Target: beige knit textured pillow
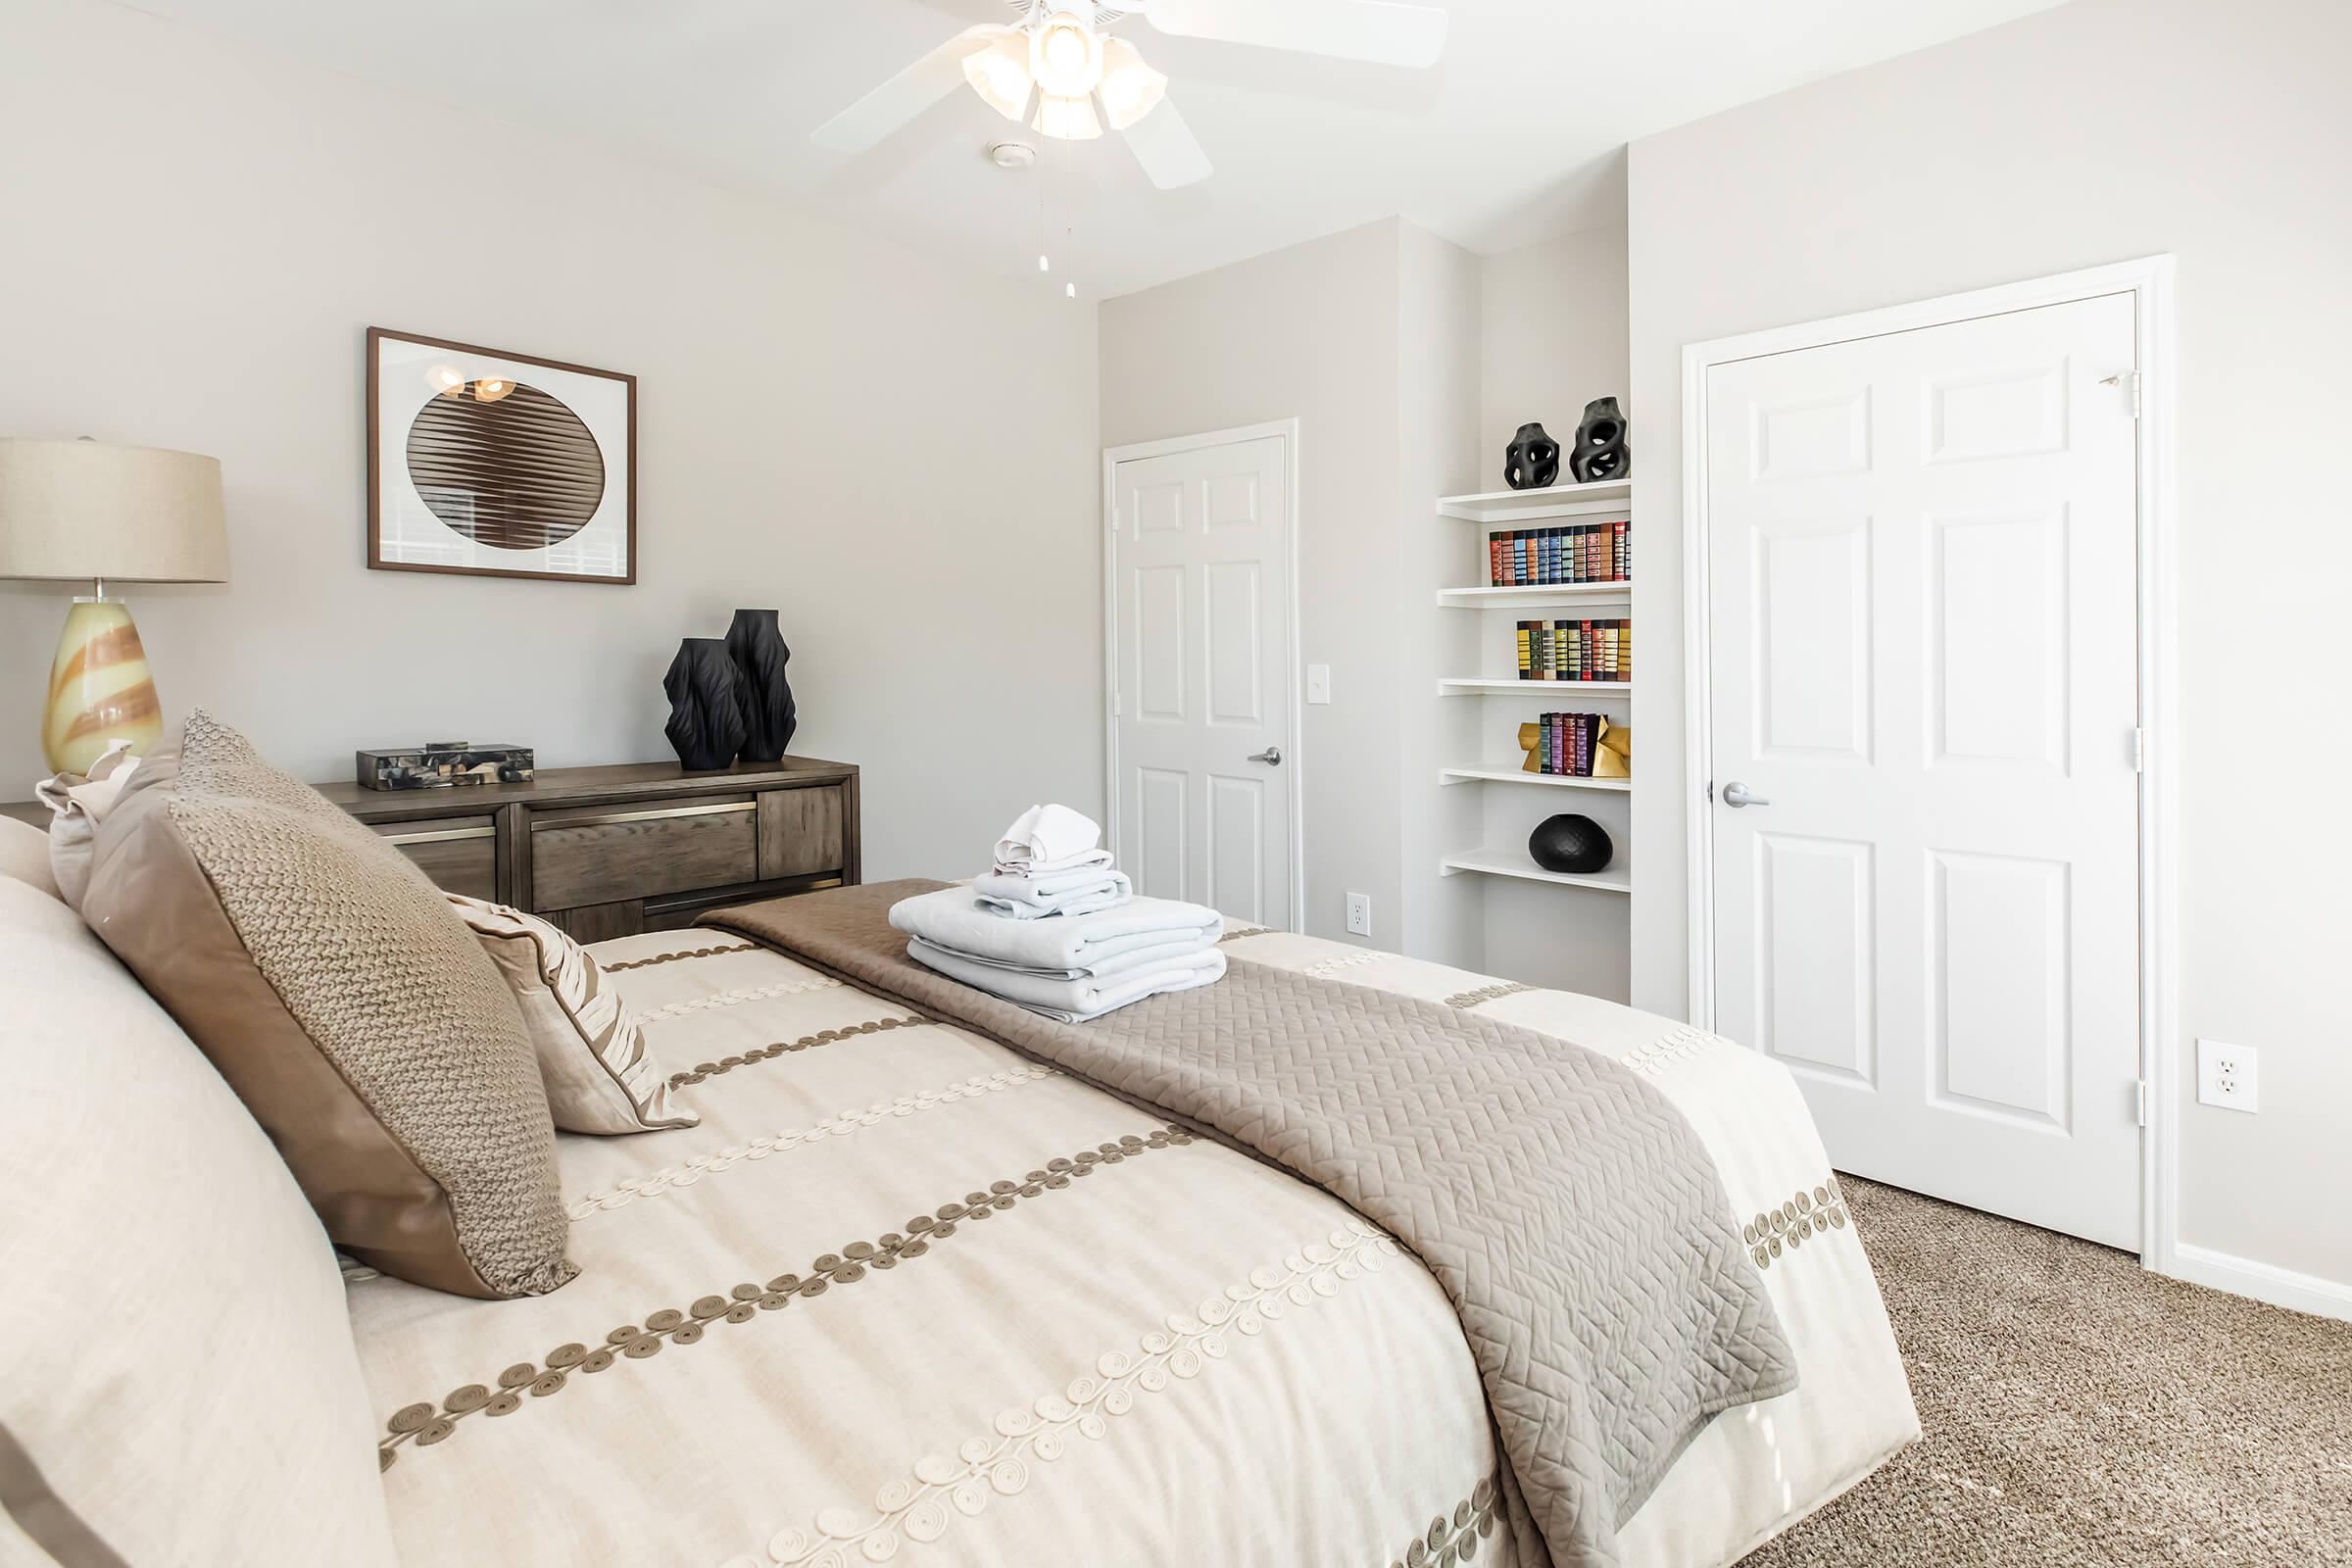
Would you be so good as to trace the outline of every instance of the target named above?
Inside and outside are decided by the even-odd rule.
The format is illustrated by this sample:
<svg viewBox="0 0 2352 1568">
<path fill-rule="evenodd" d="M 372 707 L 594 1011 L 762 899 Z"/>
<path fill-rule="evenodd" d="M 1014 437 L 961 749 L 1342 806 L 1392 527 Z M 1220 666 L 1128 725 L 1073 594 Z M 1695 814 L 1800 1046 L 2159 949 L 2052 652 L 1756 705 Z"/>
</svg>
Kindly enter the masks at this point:
<svg viewBox="0 0 2352 1568">
<path fill-rule="evenodd" d="M 634 1017 L 585 948 L 548 921 L 507 906 L 456 894 L 444 895 L 481 943 L 514 994 L 532 1037 L 551 1113 L 557 1127 L 576 1133 L 618 1134 L 697 1125 L 700 1116 L 673 1103 L 667 1077 L 646 1048 Z"/>
<path fill-rule="evenodd" d="M 461 1295 L 496 1297 L 545 1293 L 572 1278 L 548 1107 L 530 1037 L 508 984 L 438 890 L 397 851 L 306 786 L 271 767 L 234 731 L 197 711 L 178 738 L 151 753 L 100 826 L 83 917 L 193 1038 L 264 1125 L 335 1242 L 383 1272 Z"/>
</svg>

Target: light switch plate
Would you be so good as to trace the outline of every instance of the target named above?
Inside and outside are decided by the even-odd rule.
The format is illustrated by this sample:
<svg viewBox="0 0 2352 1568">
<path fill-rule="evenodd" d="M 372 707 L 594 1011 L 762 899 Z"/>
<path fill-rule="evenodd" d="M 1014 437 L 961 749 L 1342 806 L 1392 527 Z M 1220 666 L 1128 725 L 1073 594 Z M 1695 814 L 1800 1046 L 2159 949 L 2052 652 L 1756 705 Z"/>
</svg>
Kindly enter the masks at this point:
<svg viewBox="0 0 2352 1568">
<path fill-rule="evenodd" d="M 1329 664 L 1315 663 L 1306 666 L 1306 702 L 1311 705 L 1329 705 L 1331 701 L 1331 672 Z"/>
<path fill-rule="evenodd" d="M 2197 1044 L 2198 1101 L 2203 1104 L 2251 1113 L 2259 1109 L 2259 1089 L 2256 1052 L 2251 1048 L 2199 1037 Z"/>
</svg>

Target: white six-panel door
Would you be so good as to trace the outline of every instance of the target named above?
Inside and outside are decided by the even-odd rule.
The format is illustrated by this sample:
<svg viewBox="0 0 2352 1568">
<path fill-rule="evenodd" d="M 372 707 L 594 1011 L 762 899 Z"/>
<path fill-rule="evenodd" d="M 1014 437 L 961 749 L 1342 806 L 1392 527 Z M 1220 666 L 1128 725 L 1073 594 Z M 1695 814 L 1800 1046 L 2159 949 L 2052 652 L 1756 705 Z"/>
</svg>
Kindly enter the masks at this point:
<svg viewBox="0 0 2352 1568">
<path fill-rule="evenodd" d="M 1709 367 L 1705 381 L 1711 749 L 1716 1027 L 1796 1072 L 1837 1167 L 2120 1247 L 2139 1248 L 2135 426 L 2128 374 L 2135 360 L 2134 301 L 2124 293 Z"/>
<path fill-rule="evenodd" d="M 1115 463 L 1112 480 L 1111 576 L 1115 644 L 1114 734 L 1115 853 L 1141 894 L 1199 902 L 1238 919 L 1287 930 L 1292 922 L 1291 699 L 1292 592 L 1285 437 L 1265 436 Z"/>
</svg>

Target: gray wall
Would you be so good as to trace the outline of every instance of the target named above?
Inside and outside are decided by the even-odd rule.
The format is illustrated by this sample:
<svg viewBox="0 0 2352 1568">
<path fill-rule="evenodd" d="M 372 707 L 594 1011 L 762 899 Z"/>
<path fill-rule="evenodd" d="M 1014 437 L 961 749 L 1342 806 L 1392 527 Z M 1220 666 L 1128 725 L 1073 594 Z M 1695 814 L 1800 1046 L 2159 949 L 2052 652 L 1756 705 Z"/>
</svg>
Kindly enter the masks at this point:
<svg viewBox="0 0 2352 1568">
<path fill-rule="evenodd" d="M 250 732 L 269 755 L 317 779 L 348 777 L 353 749 L 459 736 L 535 745 L 545 765 L 666 758 L 660 677 L 681 634 L 717 634 L 738 604 L 780 608 L 804 720 L 795 749 L 864 765 L 868 874 L 969 874 L 1009 816 L 1040 798 L 1099 808 L 1102 767 L 1094 310 L 512 125 L 390 93 L 91 0 L 10 0 L 0 19 L 0 433 L 106 438 L 215 454 L 223 462 L 233 581 L 220 589 L 127 586 L 170 715 L 203 703 Z M 363 332 L 371 323 L 635 372 L 640 377 L 640 585 L 625 589 L 364 570 Z M 69 588 L 0 583 L 0 798 L 24 798 L 41 773 L 36 713 Z"/>
<path fill-rule="evenodd" d="M 1643 518 L 1636 612 L 1642 634 L 1633 1001 L 1680 1016 L 1686 998 L 1680 629 L 1679 350 L 1686 343 L 2167 251 L 2179 257 L 2180 606 L 2181 1240 L 2336 1281 L 2352 1281 L 2351 1006 L 2338 980 L 2352 938 L 2334 789 L 2352 772 L 2352 731 L 2341 718 L 2343 588 L 2352 573 L 2343 433 L 2352 426 L 2352 207 L 2345 150 L 2352 146 L 2351 10 L 2333 0 L 2080 0 L 2061 8 L 1636 142 L 1631 151 L 1631 302 L 1636 441 Z M 2259 1049 L 2263 1110 L 2253 1117 L 2193 1103 L 2193 1039 L 2201 1033 Z"/>
<path fill-rule="evenodd" d="M 1399 224 L 1388 220 L 1107 302 L 1101 309 L 1101 442 L 1115 446 L 1294 417 L 1301 420 L 1298 539 L 1301 658 L 1333 666 L 1333 703 L 1302 709 L 1306 904 L 1300 929 L 1346 941 L 1345 893 L 1361 891 L 1374 900 L 1374 945 L 1394 946 L 1402 905 L 1399 848 L 1401 831 L 1395 717 L 1400 659 L 1392 615 L 1398 597 L 1397 517 Z"/>
</svg>

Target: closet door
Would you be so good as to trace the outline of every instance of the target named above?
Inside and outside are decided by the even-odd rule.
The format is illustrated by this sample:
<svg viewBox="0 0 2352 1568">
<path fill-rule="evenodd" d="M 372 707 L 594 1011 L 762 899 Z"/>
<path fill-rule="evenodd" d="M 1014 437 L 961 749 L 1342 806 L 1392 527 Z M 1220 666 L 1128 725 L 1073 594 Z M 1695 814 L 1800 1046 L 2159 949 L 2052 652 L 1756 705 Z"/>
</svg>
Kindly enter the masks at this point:
<svg viewBox="0 0 2352 1568">
<path fill-rule="evenodd" d="M 2137 793 L 2136 422 L 2128 377 L 2136 356 L 2133 298 L 2124 293 L 1713 366 L 1705 378 L 1711 788 L 1716 1027 L 1788 1064 L 1801 1084 L 1837 1167 L 2121 1248 L 2140 1247 Z"/>
</svg>

